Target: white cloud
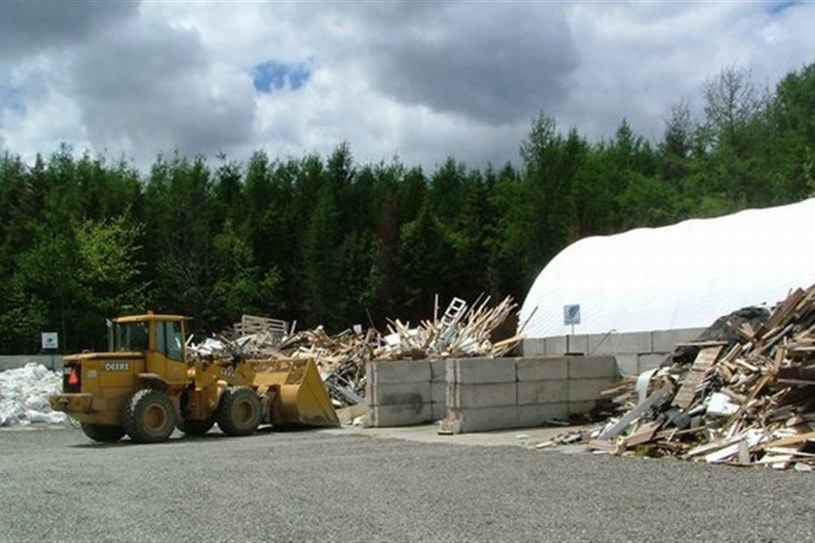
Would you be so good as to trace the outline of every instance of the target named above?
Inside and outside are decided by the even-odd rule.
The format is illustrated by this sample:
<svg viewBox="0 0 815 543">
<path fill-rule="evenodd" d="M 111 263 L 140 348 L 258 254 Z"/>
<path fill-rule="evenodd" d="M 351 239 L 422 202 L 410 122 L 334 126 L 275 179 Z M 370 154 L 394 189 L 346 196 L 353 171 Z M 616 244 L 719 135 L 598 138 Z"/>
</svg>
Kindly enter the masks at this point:
<svg viewBox="0 0 815 543">
<path fill-rule="evenodd" d="M 6 75 L 9 87 L 14 88 L 20 102 L 12 107 L 0 108 L 0 137 L 7 149 L 19 155 L 27 162 L 32 162 L 37 154 L 47 155 L 57 150 L 64 143 L 79 149 L 89 148 L 89 142 L 85 138 L 85 130 L 77 103 L 64 91 L 68 80 L 64 65 L 64 55 L 39 55 L 29 58 L 27 62 L 16 67 Z"/>
<path fill-rule="evenodd" d="M 796 5 L 776 15 L 769 10 L 769 4 L 760 2 L 712 2 L 684 3 L 652 2 L 631 4 L 590 3 L 576 6 L 571 12 L 570 23 L 574 30 L 582 61 L 568 105 L 559 116 L 593 139 L 613 136 L 614 128 L 626 117 L 635 131 L 654 140 L 661 139 L 664 127 L 662 119 L 667 116 L 670 106 L 685 100 L 701 112 L 701 89 L 705 81 L 716 76 L 725 68 L 738 67 L 750 69 L 756 84 L 774 84 L 783 74 L 815 60 L 815 37 L 797 21 L 815 20 L 815 4 Z M 787 29 L 784 44 L 767 39 L 767 32 L 778 33 L 779 27 Z"/>
<path fill-rule="evenodd" d="M 63 140 L 78 149 L 127 156 L 146 166 L 162 151 L 212 155 L 221 151 L 240 160 L 261 149 L 280 157 L 330 153 L 341 141 L 348 141 L 358 162 L 385 162 L 398 155 L 404 163 L 433 169 L 450 155 L 475 167 L 517 160 L 519 145 L 539 111 L 556 118 L 562 131 L 573 127 L 592 140 L 611 137 L 624 117 L 637 133 L 658 141 L 670 106 L 687 99 L 698 108 L 704 81 L 730 65 L 751 69 L 756 82 L 773 85 L 784 74 L 815 60 L 815 42 L 808 24 L 815 19 L 815 4 L 797 4 L 781 9 L 764 2 L 712 2 L 562 3 L 538 2 L 337 2 L 333 3 L 179 2 L 71 2 L 75 12 L 62 12 L 62 3 L 0 3 L 0 146 L 27 159 L 37 153 L 51 154 Z M 311 69 L 308 83 L 299 89 L 284 88 L 261 94 L 252 87 L 252 68 L 267 61 Z"/>
</svg>

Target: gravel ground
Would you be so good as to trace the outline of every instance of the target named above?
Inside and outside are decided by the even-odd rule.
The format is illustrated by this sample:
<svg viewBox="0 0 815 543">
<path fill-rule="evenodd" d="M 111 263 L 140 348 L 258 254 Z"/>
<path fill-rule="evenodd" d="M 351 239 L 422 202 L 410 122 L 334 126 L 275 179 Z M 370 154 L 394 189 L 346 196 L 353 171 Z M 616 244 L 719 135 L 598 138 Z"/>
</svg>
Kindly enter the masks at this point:
<svg viewBox="0 0 815 543">
<path fill-rule="evenodd" d="M 321 431 L 259 434 L 248 438 L 229 438 L 213 433 L 202 439 L 175 438 L 160 445 L 93 445 L 76 429 L 0 429 L 0 497 L 0 541 L 371 541 L 690 541 L 803 541 L 815 538 L 812 510 L 815 474 L 709 465 L 668 460 L 653 460 L 543 451 L 514 446 L 486 446 L 417 442 Z"/>
</svg>

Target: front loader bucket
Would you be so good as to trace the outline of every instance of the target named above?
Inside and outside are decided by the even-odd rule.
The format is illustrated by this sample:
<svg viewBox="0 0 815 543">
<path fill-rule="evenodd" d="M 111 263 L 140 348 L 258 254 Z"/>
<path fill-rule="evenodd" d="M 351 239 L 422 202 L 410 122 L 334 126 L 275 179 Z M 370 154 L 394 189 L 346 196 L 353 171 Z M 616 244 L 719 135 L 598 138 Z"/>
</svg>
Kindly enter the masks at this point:
<svg viewBox="0 0 815 543">
<path fill-rule="evenodd" d="M 271 406 L 269 417 L 272 424 L 278 426 L 296 426 L 335 427 L 341 425 L 327 390 L 321 378 L 313 359 L 286 359 L 282 360 L 265 361 L 257 366 L 254 381 L 256 387 L 274 386 L 279 390 Z"/>
</svg>

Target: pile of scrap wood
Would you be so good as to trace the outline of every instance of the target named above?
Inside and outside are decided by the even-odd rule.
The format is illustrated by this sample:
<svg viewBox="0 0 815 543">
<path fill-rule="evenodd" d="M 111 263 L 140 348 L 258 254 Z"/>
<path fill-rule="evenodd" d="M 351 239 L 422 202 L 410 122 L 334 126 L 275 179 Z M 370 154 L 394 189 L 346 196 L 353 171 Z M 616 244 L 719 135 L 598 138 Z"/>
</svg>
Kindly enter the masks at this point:
<svg viewBox="0 0 815 543">
<path fill-rule="evenodd" d="M 618 404 L 632 406 L 628 411 L 591 434 L 590 449 L 618 454 L 639 454 L 651 456 L 674 456 L 682 459 L 739 465 L 767 465 L 780 469 L 793 465 L 799 470 L 810 471 L 815 463 L 815 289 L 814 285 L 806 290 L 798 289 L 777 305 L 767 318 L 756 319 L 758 312 L 741 319 L 735 314 L 717 322 L 719 334 L 706 333 L 698 341 L 678 346 L 673 359 L 656 370 L 642 374 L 635 384 L 627 383 L 615 388 Z"/>
<path fill-rule="evenodd" d="M 412 329 L 397 320 L 389 322 L 388 327 L 389 334 L 384 337 L 384 344 L 375 350 L 373 359 L 414 359 L 481 356 L 498 357 L 509 351 L 519 344 L 524 336 L 518 335 L 493 343 L 491 333 L 506 320 L 517 306 L 509 296 L 494 307 L 489 307 L 490 297 L 469 307 L 461 298 L 454 298 L 440 318 L 436 308 L 432 321 L 423 320 L 420 326 Z"/>
<path fill-rule="evenodd" d="M 337 405 L 351 405 L 361 402 L 365 394 L 365 363 L 375 360 L 415 359 L 477 356 L 496 357 L 507 353 L 520 343 L 524 336 L 518 335 L 498 341 L 492 341 L 495 330 L 504 323 L 517 307 L 510 296 L 496 305 L 489 306 L 489 297 L 470 306 L 461 298 L 454 298 L 442 315 L 438 315 L 438 302 L 432 320 L 423 320 L 417 328 L 397 320 L 389 320 L 386 335 L 373 328 L 365 331 L 358 325 L 332 336 L 326 333 L 323 327 L 295 332 L 294 326 L 279 320 L 250 316 L 246 316 L 230 330 L 197 344 L 187 341 L 188 356 L 193 360 L 226 364 L 237 358 L 314 358 Z"/>
</svg>

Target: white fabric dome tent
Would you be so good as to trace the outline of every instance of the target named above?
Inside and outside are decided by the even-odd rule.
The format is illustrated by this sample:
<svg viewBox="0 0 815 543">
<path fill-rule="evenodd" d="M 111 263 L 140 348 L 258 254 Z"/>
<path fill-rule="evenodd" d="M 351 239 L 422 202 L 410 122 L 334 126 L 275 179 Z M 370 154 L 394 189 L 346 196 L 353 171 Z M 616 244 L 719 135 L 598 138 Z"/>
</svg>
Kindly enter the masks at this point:
<svg viewBox="0 0 815 543">
<path fill-rule="evenodd" d="M 695 219 L 664 227 L 638 229 L 615 235 L 584 238 L 564 249 L 539 274 L 521 308 L 520 322 L 527 339 L 577 334 L 617 333 L 707 327 L 721 316 L 746 306 L 757 305 L 772 306 L 786 297 L 791 290 L 808 287 L 815 282 L 815 253 L 809 238 L 815 230 L 815 198 L 794 204 L 766 209 L 753 209 L 711 219 Z M 580 325 L 564 325 L 564 305 L 580 305 Z"/>
</svg>

